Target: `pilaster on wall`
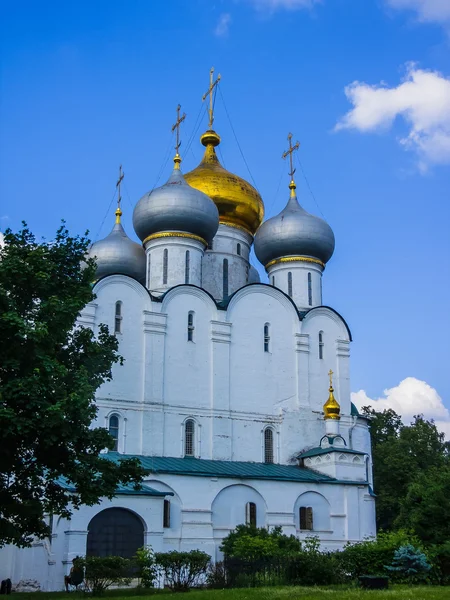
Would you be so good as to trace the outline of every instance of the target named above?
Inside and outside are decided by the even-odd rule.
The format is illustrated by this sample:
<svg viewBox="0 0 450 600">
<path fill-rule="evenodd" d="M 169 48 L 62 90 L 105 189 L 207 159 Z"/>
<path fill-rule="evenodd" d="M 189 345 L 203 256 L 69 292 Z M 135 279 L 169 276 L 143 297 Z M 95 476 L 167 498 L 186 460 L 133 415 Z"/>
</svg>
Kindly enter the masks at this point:
<svg viewBox="0 0 450 600">
<path fill-rule="evenodd" d="M 337 368 L 336 379 L 337 397 L 341 407 L 341 412 L 345 414 L 350 414 L 351 410 L 350 368 L 350 342 L 346 340 L 338 339 L 336 341 L 336 360 Z"/>
<path fill-rule="evenodd" d="M 310 349 L 309 334 L 295 334 L 296 340 L 297 368 L 297 379 L 298 401 L 299 406 L 310 406 L 309 375 L 309 361 Z"/>
<path fill-rule="evenodd" d="M 144 394 L 143 401 L 144 405 L 151 405 L 152 410 L 145 410 L 143 414 L 143 421 L 141 445 L 143 453 L 163 455 L 164 429 L 164 416 L 163 412 L 164 394 L 163 386 L 164 376 L 164 369 L 165 339 L 167 327 L 167 315 L 150 311 L 144 311 L 144 369 L 143 373 L 144 381 Z"/>
<path fill-rule="evenodd" d="M 219 321 L 211 321 L 212 357 L 212 366 L 213 372 L 212 377 L 211 408 L 230 411 L 230 363 L 231 323 Z M 212 458 L 218 460 L 231 460 L 232 450 L 232 429 L 231 418 L 212 418 L 213 425 L 211 429 L 212 438 L 211 442 L 212 454 Z"/>
</svg>

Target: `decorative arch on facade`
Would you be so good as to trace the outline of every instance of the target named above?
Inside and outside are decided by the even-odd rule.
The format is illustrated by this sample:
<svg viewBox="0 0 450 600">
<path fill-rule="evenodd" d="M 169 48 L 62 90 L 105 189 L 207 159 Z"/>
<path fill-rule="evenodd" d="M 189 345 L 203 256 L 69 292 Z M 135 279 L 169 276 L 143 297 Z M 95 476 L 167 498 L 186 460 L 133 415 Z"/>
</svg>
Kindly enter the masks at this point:
<svg viewBox="0 0 450 600">
<path fill-rule="evenodd" d="M 307 527 L 305 529 L 318 532 L 329 532 L 331 528 L 330 521 L 330 503 L 323 495 L 317 492 L 310 491 L 302 494 L 297 498 L 294 507 L 294 518 L 297 530 L 301 530 L 301 519 L 306 518 L 307 524 L 311 523 L 311 528 Z"/>
<path fill-rule="evenodd" d="M 276 435 L 276 431 L 273 425 L 268 425 L 263 428 L 262 433 L 262 458 L 263 462 L 268 463 L 272 463 L 277 462 L 277 450 Z"/>
<path fill-rule="evenodd" d="M 201 439 L 201 425 L 194 416 L 188 416 L 182 421 L 181 438 L 181 456 L 186 457 L 184 456 L 200 457 Z"/>
<path fill-rule="evenodd" d="M 114 507 L 105 509 L 97 513 L 89 522 L 86 551 L 87 556 L 119 556 L 125 558 L 131 558 L 135 555 L 136 551 L 144 545 L 144 536 L 145 528 L 143 520 L 135 513 L 125 508 Z"/>
<path fill-rule="evenodd" d="M 213 529 L 218 529 L 225 535 L 239 524 L 245 524 L 252 511 L 252 520 L 256 511 L 256 525 L 259 527 L 265 527 L 267 518 L 267 507 L 264 497 L 254 488 L 244 484 L 233 484 L 222 489 L 216 496 L 211 504 Z"/>
<path fill-rule="evenodd" d="M 227 321 L 232 323 L 233 317 L 233 313 L 237 306 L 240 300 L 249 294 L 254 295 L 263 294 L 275 299 L 280 305 L 283 308 L 290 313 L 294 320 L 294 323 L 299 323 L 299 318 L 297 310 L 292 300 L 282 291 L 272 285 L 261 283 L 253 283 L 255 284 L 250 284 L 236 291 L 230 298 L 227 309 Z"/>
<path fill-rule="evenodd" d="M 165 537 L 181 537 L 182 519 L 182 512 L 183 506 L 181 498 L 174 488 L 173 488 L 164 482 L 157 480 L 145 480 L 145 484 L 161 492 L 167 492 L 167 495 L 164 501 L 164 507 L 162 527 L 163 527 Z"/>
</svg>

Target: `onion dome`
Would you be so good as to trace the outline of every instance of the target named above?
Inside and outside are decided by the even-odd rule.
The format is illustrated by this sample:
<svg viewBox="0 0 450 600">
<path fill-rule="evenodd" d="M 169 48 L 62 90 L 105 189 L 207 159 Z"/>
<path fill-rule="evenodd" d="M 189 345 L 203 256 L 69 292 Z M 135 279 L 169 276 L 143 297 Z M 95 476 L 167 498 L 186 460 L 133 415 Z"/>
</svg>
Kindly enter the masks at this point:
<svg viewBox="0 0 450 600">
<path fill-rule="evenodd" d="M 332 377 L 333 373 L 330 369 L 329 375 L 330 379 L 329 394 L 328 400 L 326 402 L 323 407 L 324 413 L 324 418 L 327 419 L 340 420 L 340 406 L 334 396 L 334 389 L 332 383 Z"/>
<path fill-rule="evenodd" d="M 252 265 L 250 265 L 249 273 L 248 278 L 248 284 L 256 283 L 260 283 L 260 277 L 259 273 L 256 268 Z"/>
<path fill-rule="evenodd" d="M 216 206 L 206 194 L 191 186 L 187 183 L 180 170 L 181 159 L 177 151 L 174 161 L 175 165 L 172 173 L 167 182 L 162 186 L 145 194 L 136 205 L 133 215 L 133 225 L 137 235 L 144 243 L 153 237 L 158 237 L 163 233 L 177 232 L 182 235 L 196 239 L 206 244 L 210 243 L 218 229 L 219 217 Z"/>
<path fill-rule="evenodd" d="M 324 220 L 309 213 L 300 206 L 295 192 L 296 184 L 292 179 L 289 186 L 291 191 L 289 200 L 283 211 L 276 216 L 269 219 L 262 224 L 255 237 L 255 253 L 260 262 L 267 267 L 273 261 L 286 257 L 305 257 L 310 258 L 324 265 L 331 257 L 334 251 L 335 241 L 332 229 Z"/>
<path fill-rule="evenodd" d="M 94 243 L 89 250 L 88 254 L 88 258 L 94 258 L 97 264 L 96 279 L 115 274 L 119 274 L 126 275 L 142 283 L 145 283 L 146 271 L 146 259 L 145 252 L 141 245 L 131 240 L 127 235 L 121 223 L 122 212 L 119 206 L 115 212 L 116 218 L 115 224 L 110 234 L 105 238 Z"/>
<path fill-rule="evenodd" d="M 217 157 L 215 149 L 220 143 L 220 137 L 214 130 L 210 129 L 200 137 L 201 142 L 206 149 L 202 161 L 196 168 L 185 175 L 186 181 L 192 186 L 208 195 L 214 202 L 219 212 L 220 223 L 234 227 L 241 228 L 252 235 L 256 232 L 263 219 L 264 213 L 264 206 L 261 196 L 255 188 L 243 179 L 224 169 Z"/>
</svg>

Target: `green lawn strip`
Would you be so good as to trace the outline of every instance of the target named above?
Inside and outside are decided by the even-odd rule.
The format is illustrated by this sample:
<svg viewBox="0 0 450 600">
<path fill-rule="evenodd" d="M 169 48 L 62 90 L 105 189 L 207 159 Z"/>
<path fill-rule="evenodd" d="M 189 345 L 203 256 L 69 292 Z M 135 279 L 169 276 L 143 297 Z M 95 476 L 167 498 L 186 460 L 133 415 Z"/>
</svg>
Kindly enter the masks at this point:
<svg viewBox="0 0 450 600">
<path fill-rule="evenodd" d="M 244 588 L 221 590 L 193 590 L 189 592 L 187 598 L 184 594 L 172 593 L 167 590 L 149 590 L 138 594 L 134 589 L 126 590 L 112 590 L 105 593 L 101 598 L 114 598 L 114 600 L 126 600 L 132 596 L 149 597 L 163 595 L 165 600 L 181 600 L 185 597 L 189 600 L 365 600 L 432 600 L 450 600 L 450 587 L 426 586 L 405 586 L 395 585 L 386 590 L 378 590 L 370 591 L 348 586 L 320 587 L 293 587 Z M 52 592 L 52 593 L 38 592 L 36 593 L 14 593 L 14 600 L 32 600 L 38 596 L 40 600 L 54 600 L 64 597 L 70 600 L 76 600 L 89 597 L 81 593 Z"/>
</svg>

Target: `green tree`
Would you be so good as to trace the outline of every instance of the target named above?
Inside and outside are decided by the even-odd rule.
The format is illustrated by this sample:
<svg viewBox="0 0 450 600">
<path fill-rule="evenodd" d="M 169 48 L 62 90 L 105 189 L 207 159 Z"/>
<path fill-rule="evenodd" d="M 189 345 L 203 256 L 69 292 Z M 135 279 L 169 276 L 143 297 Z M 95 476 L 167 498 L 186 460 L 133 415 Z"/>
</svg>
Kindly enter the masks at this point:
<svg viewBox="0 0 450 600">
<path fill-rule="evenodd" d="M 102 497 L 112 498 L 119 483 L 138 483 L 144 473 L 136 460 L 123 460 L 116 464 L 98 453 L 106 447 L 113 448 L 112 439 L 104 428 L 89 428 L 98 411 L 94 401 L 95 392 L 102 383 L 111 379 L 111 365 L 120 361 L 117 339 L 109 334 L 106 326 L 101 325 L 95 334 L 89 329 L 75 326 L 77 315 L 86 304 L 94 299 L 91 283 L 94 279 L 95 264 L 91 259 L 83 263 L 90 241 L 85 237 L 70 237 L 64 225 L 57 231 L 55 241 L 38 243 L 24 223 L 23 229 L 17 233 L 7 230 L 4 237 L 5 245 L 0 250 L 0 546 L 6 543 L 29 545 L 33 536 L 44 537 L 50 532 L 44 517 L 53 513 L 67 517 L 82 504 L 93 505 Z M 70 485 L 60 486 L 61 477 Z"/>
<path fill-rule="evenodd" d="M 444 544 L 450 540 L 450 464 L 442 467 L 433 467 L 420 473 L 409 487 L 405 498 L 401 500 L 400 512 L 395 525 L 406 527 L 414 531 L 421 540 L 428 544 Z"/>
<path fill-rule="evenodd" d="M 374 488 L 377 495 L 376 512 L 378 529 L 389 530 L 395 527 L 395 522 L 400 510 L 401 502 L 406 495 L 411 484 L 419 475 L 430 467 L 440 467 L 448 463 L 449 444 L 445 440 L 444 435 L 438 431 L 434 422 L 426 420 L 420 415 L 414 417 L 414 421 L 409 425 L 403 425 L 400 416 L 390 409 L 379 412 L 369 407 L 364 407 L 361 412 L 370 418 L 374 476 Z"/>
</svg>

